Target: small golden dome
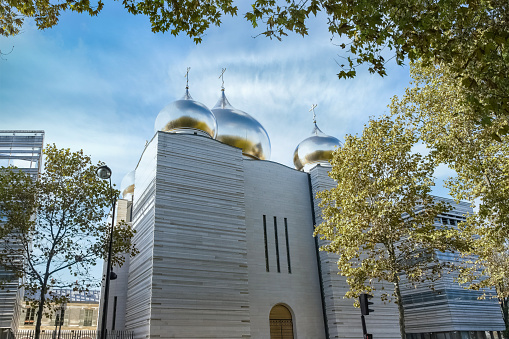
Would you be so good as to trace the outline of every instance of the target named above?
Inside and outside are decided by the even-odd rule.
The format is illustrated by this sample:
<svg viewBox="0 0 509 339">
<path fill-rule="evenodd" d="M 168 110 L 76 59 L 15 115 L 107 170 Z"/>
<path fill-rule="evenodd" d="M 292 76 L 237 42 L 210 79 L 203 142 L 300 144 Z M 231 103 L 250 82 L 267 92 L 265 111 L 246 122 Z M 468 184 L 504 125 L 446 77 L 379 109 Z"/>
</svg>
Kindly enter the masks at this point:
<svg viewBox="0 0 509 339">
<path fill-rule="evenodd" d="M 315 123 L 311 136 L 299 143 L 294 152 L 293 162 L 297 170 L 303 170 L 306 165 L 316 164 L 320 163 L 325 164 L 329 164 L 330 159 L 332 159 L 332 154 L 336 147 L 341 147 L 341 142 L 337 138 L 327 135 L 321 131 Z"/>
<path fill-rule="evenodd" d="M 217 128 L 217 123 L 213 113 L 203 104 L 194 100 L 191 96 L 187 87 L 186 88 L 186 93 L 181 99 L 173 102 L 163 108 L 159 113 L 155 122 L 155 132 L 160 131 L 179 133 L 187 133 L 192 134 L 196 133 L 214 138 L 216 136 Z"/>
</svg>

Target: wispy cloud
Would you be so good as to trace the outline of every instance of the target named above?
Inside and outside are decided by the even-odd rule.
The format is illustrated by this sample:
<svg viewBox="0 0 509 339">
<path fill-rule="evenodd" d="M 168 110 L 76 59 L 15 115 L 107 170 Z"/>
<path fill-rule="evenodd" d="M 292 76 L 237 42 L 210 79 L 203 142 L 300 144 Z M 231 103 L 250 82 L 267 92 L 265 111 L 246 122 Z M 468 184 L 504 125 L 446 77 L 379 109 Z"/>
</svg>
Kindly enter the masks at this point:
<svg viewBox="0 0 509 339">
<path fill-rule="evenodd" d="M 251 38 L 260 31 L 253 30 L 243 18 L 225 19 L 222 28 L 211 28 L 200 45 L 195 45 L 185 37 L 174 37 L 168 34 L 152 34 L 146 18 L 131 16 L 114 3 L 105 12 L 94 18 L 71 13 L 64 16 L 56 28 L 42 32 L 28 25 L 24 33 L 15 38 L 0 38 L 0 46 L 15 44 L 15 51 L 7 61 L 0 62 L 0 113 L 2 129 L 46 129 L 46 141 L 62 147 L 82 148 L 95 159 L 107 162 L 118 175 L 115 180 L 119 183 L 124 174 L 134 169 L 145 144 L 153 135 L 153 125 L 158 112 L 168 103 L 181 97 L 184 92 L 186 67 L 191 66 L 190 83 L 191 95 L 211 108 L 220 96 L 221 82 L 218 78 L 222 67 L 226 67 L 225 82 L 226 94 L 234 106 L 251 114 L 267 129 L 272 143 L 272 160 L 292 166 L 292 153 L 297 144 L 309 135 L 312 125 L 312 114 L 307 112 L 312 104 L 319 104 L 316 110 L 318 123 L 324 132 L 342 139 L 346 133 L 359 133 L 369 116 L 383 114 L 392 95 L 401 93 L 408 82 L 408 69 L 393 66 L 385 79 L 362 71 L 355 80 L 337 80 L 339 48 L 331 43 L 323 21 L 319 18 L 311 22 L 310 37 L 291 36 L 281 42 L 260 37 Z"/>
</svg>

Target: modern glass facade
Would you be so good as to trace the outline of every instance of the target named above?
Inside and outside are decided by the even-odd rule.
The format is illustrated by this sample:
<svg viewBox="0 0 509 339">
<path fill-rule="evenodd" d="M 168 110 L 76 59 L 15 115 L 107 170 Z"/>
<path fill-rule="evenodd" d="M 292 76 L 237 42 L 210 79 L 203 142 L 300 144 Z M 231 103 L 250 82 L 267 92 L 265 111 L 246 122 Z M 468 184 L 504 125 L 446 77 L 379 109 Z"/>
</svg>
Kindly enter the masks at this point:
<svg viewBox="0 0 509 339">
<path fill-rule="evenodd" d="M 449 332 L 437 332 L 419 333 L 415 333 L 407 334 L 406 337 L 408 339 L 503 339 L 502 333 L 499 331 L 453 331 Z"/>
<path fill-rule="evenodd" d="M 36 178 L 40 171 L 42 159 L 42 152 L 44 140 L 44 131 L 26 131 L 0 130 L 0 167 L 15 166 Z M 10 333 L 18 328 L 18 321 L 20 309 L 20 304 L 23 294 L 18 289 L 18 281 L 5 282 L 0 290 L 0 339 L 7 338 Z M 0 267 L 0 278 L 5 279 L 11 275 Z"/>
</svg>

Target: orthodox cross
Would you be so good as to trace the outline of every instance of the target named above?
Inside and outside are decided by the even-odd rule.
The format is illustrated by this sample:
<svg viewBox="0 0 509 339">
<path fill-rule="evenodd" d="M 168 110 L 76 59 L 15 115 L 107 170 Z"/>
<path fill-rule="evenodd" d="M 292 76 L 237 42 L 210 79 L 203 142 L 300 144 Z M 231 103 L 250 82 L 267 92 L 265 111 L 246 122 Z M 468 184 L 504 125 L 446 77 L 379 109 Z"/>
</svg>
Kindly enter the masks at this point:
<svg viewBox="0 0 509 339">
<path fill-rule="evenodd" d="M 222 68 L 222 71 L 220 76 L 219 77 L 222 81 L 222 89 L 224 89 L 224 78 L 223 76 L 226 70 L 226 68 Z"/>
<path fill-rule="evenodd" d="M 314 110 L 317 106 L 317 104 L 313 104 L 310 110 L 308 111 L 311 112 L 312 110 L 313 114 L 313 123 L 317 124 L 316 123 L 316 114 Z"/>
<path fill-rule="evenodd" d="M 192 67 L 187 67 L 186 76 L 185 74 L 186 80 L 186 89 L 190 88 L 188 86 L 189 75 L 189 72 L 191 68 Z"/>
</svg>

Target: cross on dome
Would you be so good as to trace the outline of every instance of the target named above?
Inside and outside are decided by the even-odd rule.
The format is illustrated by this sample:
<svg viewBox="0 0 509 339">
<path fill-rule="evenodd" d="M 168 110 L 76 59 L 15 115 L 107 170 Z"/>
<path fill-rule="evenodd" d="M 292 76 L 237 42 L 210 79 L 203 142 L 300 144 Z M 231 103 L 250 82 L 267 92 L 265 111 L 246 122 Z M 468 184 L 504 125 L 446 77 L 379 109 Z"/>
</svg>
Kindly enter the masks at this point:
<svg viewBox="0 0 509 339">
<path fill-rule="evenodd" d="M 336 138 L 325 134 L 319 129 L 316 123 L 316 116 L 315 109 L 318 104 L 313 104 L 308 112 L 313 112 L 313 120 L 314 126 L 310 137 L 306 138 L 302 142 L 298 144 L 294 152 L 294 157 L 293 159 L 296 170 L 307 171 L 310 167 L 316 164 L 329 164 L 332 158 L 333 152 L 336 148 L 341 146 L 341 142 Z"/>
<path fill-rule="evenodd" d="M 310 110 L 308 111 L 311 112 L 312 110 L 313 114 L 313 123 L 317 124 L 316 123 L 316 114 L 314 110 L 317 106 L 317 104 L 313 104 Z"/>
<path fill-rule="evenodd" d="M 186 76 L 185 74 L 186 82 L 186 89 L 189 89 L 188 83 L 189 79 L 189 72 L 191 68 L 192 67 L 187 67 Z"/>
<path fill-rule="evenodd" d="M 222 81 L 222 84 L 221 89 L 224 90 L 224 74 L 226 70 L 226 68 L 222 68 L 222 69 L 221 73 L 219 77 Z"/>
</svg>

